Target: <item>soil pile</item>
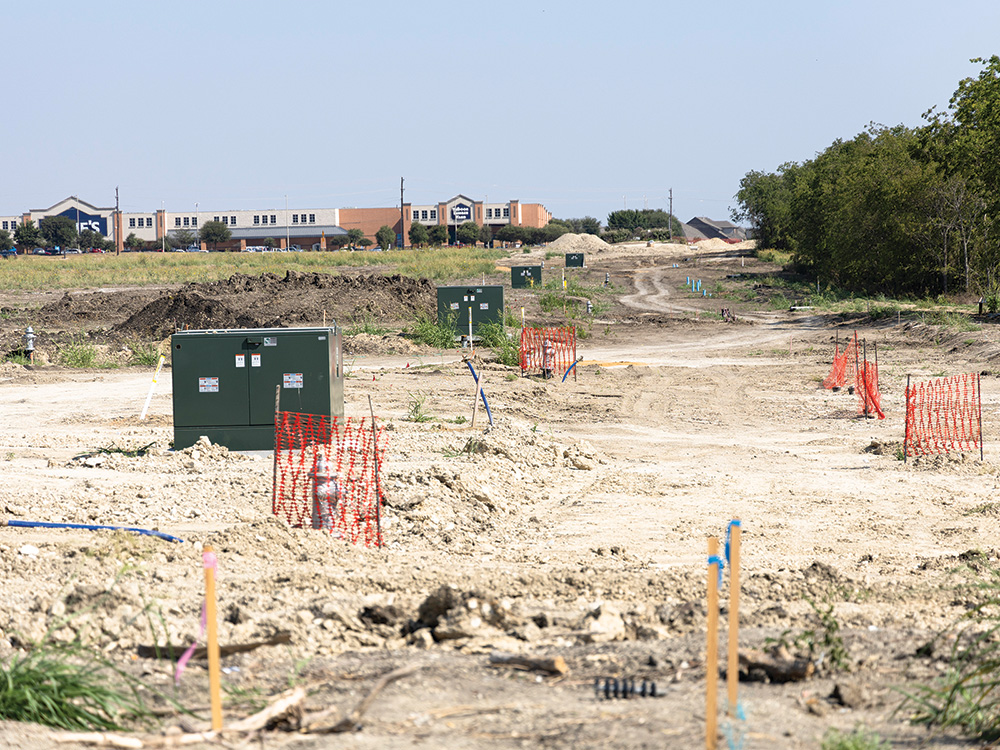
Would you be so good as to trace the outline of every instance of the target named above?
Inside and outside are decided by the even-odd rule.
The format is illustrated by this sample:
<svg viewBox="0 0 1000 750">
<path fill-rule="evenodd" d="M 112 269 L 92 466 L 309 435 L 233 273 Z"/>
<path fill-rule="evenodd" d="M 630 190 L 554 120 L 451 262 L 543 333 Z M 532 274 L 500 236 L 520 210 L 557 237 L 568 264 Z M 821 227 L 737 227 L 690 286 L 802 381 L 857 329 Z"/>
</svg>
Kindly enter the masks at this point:
<svg viewBox="0 0 1000 750">
<path fill-rule="evenodd" d="M 595 235 L 587 234 L 578 234 L 568 233 L 562 235 L 550 244 L 549 248 L 565 252 L 601 252 L 610 248 L 610 245 Z"/>
<path fill-rule="evenodd" d="M 178 329 L 211 329 L 272 327 L 256 318 L 234 312 L 225 302 L 208 299 L 196 293 L 183 291 L 177 294 L 160 297 L 147 305 L 120 324 L 114 327 L 113 331 L 122 335 L 141 338 L 164 339 Z"/>
</svg>

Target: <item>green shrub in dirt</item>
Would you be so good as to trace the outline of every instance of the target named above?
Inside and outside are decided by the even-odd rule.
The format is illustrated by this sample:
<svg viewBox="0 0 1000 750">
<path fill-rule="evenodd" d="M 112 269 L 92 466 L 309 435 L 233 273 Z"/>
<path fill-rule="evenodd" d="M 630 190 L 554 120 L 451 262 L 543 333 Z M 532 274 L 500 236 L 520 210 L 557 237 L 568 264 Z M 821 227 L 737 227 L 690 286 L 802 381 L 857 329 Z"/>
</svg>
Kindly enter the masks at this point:
<svg viewBox="0 0 1000 750">
<path fill-rule="evenodd" d="M 142 366 L 157 366 L 159 362 L 160 354 L 158 347 L 153 342 L 142 342 L 136 341 L 128 344 L 128 348 L 130 352 L 130 364 Z"/>
<path fill-rule="evenodd" d="M 508 334 L 504 326 L 499 323 L 487 323 L 479 326 L 479 334 L 481 341 L 481 345 L 493 351 L 499 363 L 511 367 L 518 366 L 520 361 L 519 348 Z"/>
<path fill-rule="evenodd" d="M 452 315 L 446 320 L 439 323 L 436 319 L 432 319 L 428 317 L 421 317 L 416 323 L 412 330 L 412 336 L 415 342 L 441 349 L 450 348 L 454 346 L 456 330 L 455 325 L 455 317 Z"/>
<path fill-rule="evenodd" d="M 344 336 L 355 336 L 361 334 L 380 336 L 390 333 L 390 329 L 378 323 L 371 313 L 367 313 L 359 319 L 354 319 L 344 331 Z"/>
<path fill-rule="evenodd" d="M 73 339 L 59 350 L 59 361 L 63 366 L 73 368 L 93 368 L 98 366 L 98 351 L 94 345 L 77 339 Z"/>
<path fill-rule="evenodd" d="M 20 354 L 12 354 L 3 360 L 9 362 L 19 365 L 24 366 L 31 364 L 29 360 L 26 355 Z"/>
<path fill-rule="evenodd" d="M 992 741 L 1000 739 L 1000 571 L 990 565 L 985 555 L 979 554 L 975 566 L 970 562 L 970 568 L 979 569 L 979 577 L 963 588 L 963 596 L 972 600 L 970 609 L 953 626 L 946 629 L 921 650 L 948 663 L 949 670 L 943 677 L 931 685 L 921 685 L 913 692 L 903 691 L 906 696 L 900 708 L 913 710 L 911 720 L 924 725 L 958 729 L 966 735 Z M 935 648 L 949 643 L 939 654 L 934 653 Z"/>
<path fill-rule="evenodd" d="M 410 402 L 409 400 L 408 412 L 405 418 L 407 421 L 419 423 L 433 420 L 433 417 L 426 412 L 426 394 L 420 393 L 409 393 Z"/>
<path fill-rule="evenodd" d="M 869 731 L 862 726 L 858 726 L 849 735 L 834 728 L 829 729 L 824 735 L 821 746 L 821 750 L 891 750 L 891 743 L 883 741 L 877 733 Z"/>
<path fill-rule="evenodd" d="M 37 645 L 26 653 L 12 656 L 0 669 L 0 719 L 36 723 L 69 730 L 118 730 L 137 719 L 148 720 L 150 716 L 135 686 L 94 648 L 89 648 L 78 642 L 63 644 L 48 642 Z"/>
</svg>

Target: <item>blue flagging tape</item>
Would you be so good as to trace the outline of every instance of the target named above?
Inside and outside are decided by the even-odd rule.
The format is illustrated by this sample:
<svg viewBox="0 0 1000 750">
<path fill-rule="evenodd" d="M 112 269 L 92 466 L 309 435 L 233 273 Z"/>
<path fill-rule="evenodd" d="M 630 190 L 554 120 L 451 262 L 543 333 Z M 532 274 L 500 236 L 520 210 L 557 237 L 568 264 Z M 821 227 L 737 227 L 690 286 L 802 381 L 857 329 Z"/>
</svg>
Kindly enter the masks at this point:
<svg viewBox="0 0 1000 750">
<path fill-rule="evenodd" d="M 717 564 L 718 568 L 718 584 L 721 588 L 723 571 L 725 566 L 725 562 L 722 557 L 715 555 L 708 556 L 708 565 Z"/>
<path fill-rule="evenodd" d="M 736 519 L 730 521 L 727 527 L 725 546 L 725 559 L 727 564 L 730 564 L 731 560 L 730 552 L 731 544 L 731 535 L 733 526 L 741 527 L 741 521 Z"/>
</svg>

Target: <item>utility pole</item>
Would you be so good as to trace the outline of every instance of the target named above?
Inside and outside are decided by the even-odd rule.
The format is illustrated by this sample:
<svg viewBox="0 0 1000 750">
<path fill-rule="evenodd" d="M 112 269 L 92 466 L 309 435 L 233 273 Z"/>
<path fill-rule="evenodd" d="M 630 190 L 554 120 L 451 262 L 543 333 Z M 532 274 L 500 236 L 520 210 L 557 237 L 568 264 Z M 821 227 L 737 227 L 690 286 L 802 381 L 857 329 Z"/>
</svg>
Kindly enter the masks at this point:
<svg viewBox="0 0 1000 750">
<path fill-rule="evenodd" d="M 401 214 L 400 223 L 400 242 L 399 246 L 401 250 L 405 245 L 404 204 L 404 178 L 400 177 L 400 216 Z"/>
<path fill-rule="evenodd" d="M 669 190 L 669 215 L 668 220 L 670 231 L 670 240 L 672 243 L 673 237 L 672 227 L 673 221 L 672 198 L 672 187 Z"/>
<path fill-rule="evenodd" d="M 121 241 L 122 225 L 119 203 L 119 189 L 116 185 L 116 198 L 115 221 L 115 238 L 116 256 L 120 255 Z"/>
</svg>

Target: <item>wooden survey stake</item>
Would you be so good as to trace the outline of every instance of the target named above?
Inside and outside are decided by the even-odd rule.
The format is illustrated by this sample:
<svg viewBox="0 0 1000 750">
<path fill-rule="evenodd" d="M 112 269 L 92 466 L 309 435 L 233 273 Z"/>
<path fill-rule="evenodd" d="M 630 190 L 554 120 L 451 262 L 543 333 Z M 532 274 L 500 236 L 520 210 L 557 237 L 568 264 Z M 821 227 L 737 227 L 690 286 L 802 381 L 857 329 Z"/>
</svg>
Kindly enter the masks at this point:
<svg viewBox="0 0 1000 750">
<path fill-rule="evenodd" d="M 706 679 L 706 750 L 715 750 L 717 735 L 717 693 L 718 671 L 717 665 L 718 637 L 718 585 L 720 569 L 718 562 L 713 561 L 708 564 L 707 587 L 707 618 Z M 716 537 L 708 537 L 708 557 L 718 559 L 718 541 Z"/>
<path fill-rule="evenodd" d="M 738 645 L 738 620 L 740 577 L 740 541 L 741 525 L 737 519 L 730 526 L 729 537 L 729 592 L 730 596 L 729 619 L 727 674 L 728 700 L 728 713 L 730 717 L 737 717 L 739 668 Z"/>
</svg>

